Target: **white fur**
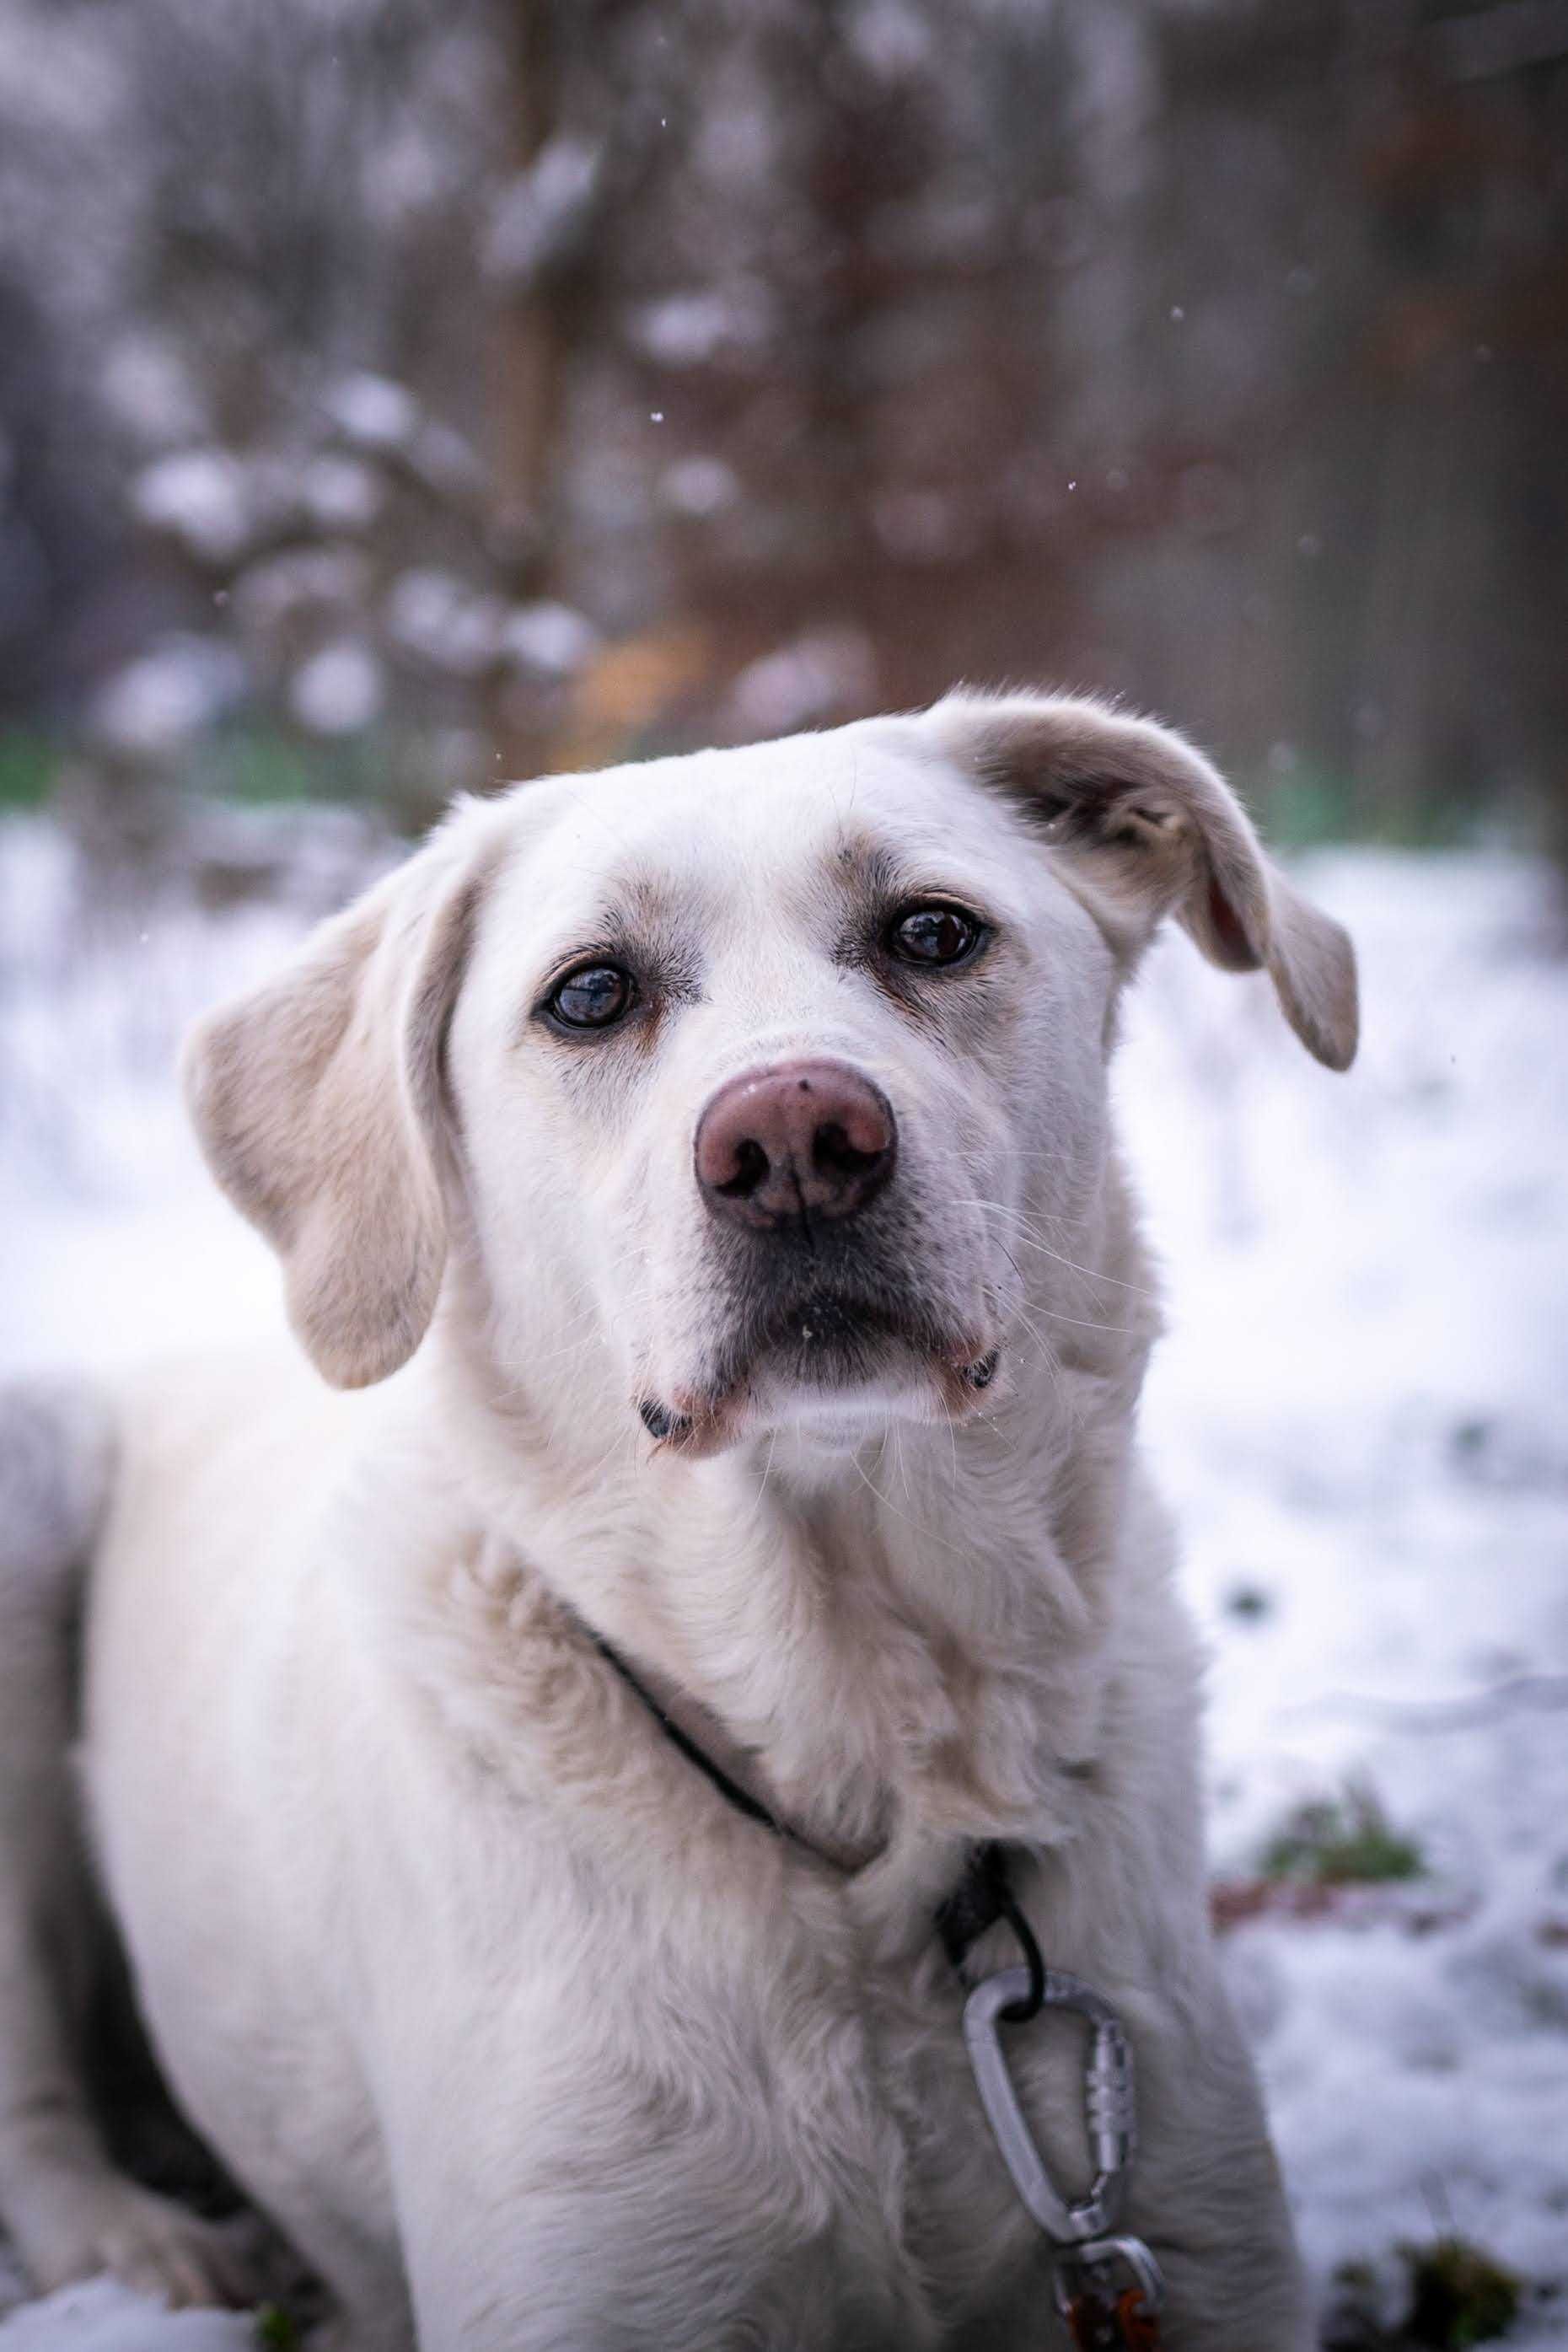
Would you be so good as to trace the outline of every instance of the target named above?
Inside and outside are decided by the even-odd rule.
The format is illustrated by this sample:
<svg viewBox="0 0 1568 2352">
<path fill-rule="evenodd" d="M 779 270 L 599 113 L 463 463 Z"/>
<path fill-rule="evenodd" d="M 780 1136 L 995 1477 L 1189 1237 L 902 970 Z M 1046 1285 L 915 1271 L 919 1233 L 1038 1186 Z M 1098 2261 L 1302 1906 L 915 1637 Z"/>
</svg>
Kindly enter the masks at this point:
<svg viewBox="0 0 1568 2352">
<path fill-rule="evenodd" d="M 395 881 L 324 931 L 279 982 L 208 1023 L 192 1051 L 193 1105 L 216 1173 L 284 1257 L 295 1328 L 333 1381 L 379 1386 L 334 1397 L 298 1359 L 173 1369 L 119 1400 L 119 1469 L 92 1577 L 87 1772 L 101 1869 L 159 2053 L 189 2114 L 329 2282 L 361 2352 L 611 2352 L 611 2347 L 1030 2347 L 1055 2340 L 1043 2244 L 1012 2192 L 974 2096 L 932 1915 L 974 1839 L 1006 1838 L 1043 1948 L 1121 2007 L 1136 2048 L 1142 2141 L 1127 2217 L 1165 2266 L 1171 2352 L 1303 2352 L 1308 2323 L 1261 2106 L 1209 1946 L 1194 1754 L 1199 1664 L 1170 1579 L 1170 1538 L 1132 1451 L 1132 1414 L 1157 1317 L 1107 1120 L 1117 996 L 1160 915 L 1173 910 L 1219 961 L 1269 969 L 1289 1017 L 1325 1060 L 1353 1049 L 1353 979 L 1342 935 L 1284 890 L 1223 784 L 1177 738 L 1079 703 L 961 698 L 924 717 L 538 785 L 460 811 Z M 692 1181 L 694 1124 L 725 1078 L 795 1053 L 847 1060 L 883 1088 L 900 1121 L 898 1174 L 859 1234 L 920 1300 L 925 1339 L 815 1380 L 807 1339 L 729 1376 L 725 1353 L 755 1287 Z M 564 954 L 641 955 L 658 1016 L 585 1043 L 554 1036 L 533 1010 Z M 876 958 L 882 908 L 934 893 L 976 908 L 994 930 L 973 967 L 889 986 Z M 1010 2040 L 1040 2142 L 1075 2184 L 1086 2168 L 1076 2041 L 1040 2024 Z M 782 1842 L 728 1806 L 586 1640 L 584 1620 L 631 1657 L 683 1722 L 819 1849 Z M 688 1416 L 689 1436 L 654 1444 L 637 1411 L 651 1396 Z M 962 1374 L 994 1347 L 1002 1369 L 981 1393 Z M 1013 1960 L 1005 1927 L 977 1958 Z"/>
</svg>

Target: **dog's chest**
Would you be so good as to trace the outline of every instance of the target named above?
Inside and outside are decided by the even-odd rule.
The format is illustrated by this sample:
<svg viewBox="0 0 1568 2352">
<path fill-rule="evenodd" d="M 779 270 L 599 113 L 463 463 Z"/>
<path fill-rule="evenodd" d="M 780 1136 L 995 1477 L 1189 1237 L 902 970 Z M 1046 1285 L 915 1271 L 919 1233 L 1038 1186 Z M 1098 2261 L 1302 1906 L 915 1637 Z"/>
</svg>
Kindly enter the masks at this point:
<svg viewBox="0 0 1568 2352">
<path fill-rule="evenodd" d="M 647 2204 L 620 2225 L 656 2239 L 668 2263 L 671 2246 L 689 2248 L 690 2304 L 724 2318 L 739 2339 L 782 2347 L 809 2342 L 872 2347 L 951 2347 L 978 2326 L 989 2347 L 1037 2347 L 1047 2301 L 1038 2237 L 1017 2204 L 976 2098 L 961 2033 L 962 1991 L 935 1951 L 900 1963 L 870 1961 L 840 1893 L 769 1846 L 765 1832 L 721 1823 L 728 1886 L 710 1880 L 700 1906 L 669 1906 L 658 1949 L 637 1942 L 649 1913 L 635 1885 L 610 1895 L 605 1917 L 625 1927 L 626 1961 L 594 2001 L 602 2029 L 577 2083 L 580 2148 L 615 2116 L 618 2162 Z M 1016 2336 L 1009 2320 L 1023 2301 L 1035 2318 Z M 700 1839 L 692 1840 L 687 1867 L 700 1871 Z"/>
<path fill-rule="evenodd" d="M 962 2038 L 963 1992 L 940 1948 L 934 1912 L 963 1859 L 982 1774 L 946 1739 L 905 1810 L 942 1785 L 942 1826 L 916 1832 L 900 1885 L 868 1902 L 868 1872 L 847 1876 L 744 1816 L 703 1774 L 637 1694 L 526 1582 L 495 1587 L 492 1654 L 505 1642 L 510 1673 L 460 1727 L 468 1763 L 440 1810 L 478 1836 L 474 1878 L 458 1907 L 487 1926 L 475 1943 L 505 1954 L 505 1978 L 475 1984 L 486 2063 L 473 2081 L 481 2105 L 500 2088 L 509 2134 L 491 2157 L 520 2199 L 578 2177 L 618 2240 L 686 2273 L 674 2295 L 712 2323 L 705 2340 L 916 2348 L 974 2342 L 1037 2347 L 1047 2304 L 1037 2236 L 1015 2199 L 976 2096 Z M 497 1940 L 492 1858 L 500 1844 L 520 1858 L 509 1930 Z M 1034 2316 L 1016 2336 L 1006 2316 L 1023 2298 Z M 515 2027 L 496 2040 L 497 1995 Z M 849 1739 L 856 1710 L 846 1702 L 839 1729 Z"/>
</svg>

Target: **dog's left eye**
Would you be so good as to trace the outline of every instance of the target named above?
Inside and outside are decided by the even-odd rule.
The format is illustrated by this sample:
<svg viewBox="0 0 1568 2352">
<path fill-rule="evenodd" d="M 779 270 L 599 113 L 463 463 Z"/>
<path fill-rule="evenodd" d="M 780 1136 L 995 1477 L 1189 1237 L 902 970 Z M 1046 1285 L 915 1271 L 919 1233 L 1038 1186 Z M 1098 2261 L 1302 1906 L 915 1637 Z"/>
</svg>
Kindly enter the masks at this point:
<svg viewBox="0 0 1568 2352">
<path fill-rule="evenodd" d="M 983 937 L 984 927 L 977 918 L 952 905 L 934 903 L 907 908 L 895 918 L 887 935 L 889 948 L 903 961 L 926 967 L 950 966 L 963 961 L 973 953 Z"/>
<path fill-rule="evenodd" d="M 584 968 L 568 975 L 558 985 L 548 1001 L 548 1010 L 556 1020 L 569 1027 L 596 1029 L 605 1028 L 621 1019 L 630 1008 L 636 992 L 630 975 L 620 968 L 605 964 Z"/>
</svg>

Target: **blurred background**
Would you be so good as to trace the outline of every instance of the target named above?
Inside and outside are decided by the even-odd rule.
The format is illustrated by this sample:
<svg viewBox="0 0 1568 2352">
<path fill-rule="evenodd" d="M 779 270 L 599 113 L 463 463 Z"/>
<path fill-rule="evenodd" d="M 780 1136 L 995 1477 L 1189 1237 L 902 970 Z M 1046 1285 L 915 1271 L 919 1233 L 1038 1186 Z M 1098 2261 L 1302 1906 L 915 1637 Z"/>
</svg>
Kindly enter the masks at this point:
<svg viewBox="0 0 1568 2352">
<path fill-rule="evenodd" d="M 748 738 L 932 697 L 954 678 L 1049 677 L 1124 694 L 1191 727 L 1286 835 L 1448 839 L 1503 829 L 1568 843 L 1568 8 L 1556 0 L 0 0 L 0 793 L 14 803 L 67 789 L 145 823 L 158 795 L 363 798 L 418 821 L 458 785 L 722 738 Z"/>
<path fill-rule="evenodd" d="M 1215 1904 L 1335 2348 L 1568 2344 L 1568 0 L 0 0 L 0 1363 L 115 1359 L 277 1327 L 276 1271 L 198 1168 L 170 1074 L 191 1013 L 268 969 L 462 788 L 828 722 L 935 696 L 959 677 L 1102 688 L 1178 722 L 1211 750 L 1362 952 L 1366 1045 L 1347 1081 L 1307 1065 L 1260 992 L 1163 947 L 1142 987 L 1119 1073 L 1124 1122 L 1173 1302 L 1143 1427 L 1186 1529 L 1185 1585 L 1211 1647 Z M 238 2352 L 250 2324 L 31 2304 L 0 2249 L 0 2352 Z"/>
</svg>

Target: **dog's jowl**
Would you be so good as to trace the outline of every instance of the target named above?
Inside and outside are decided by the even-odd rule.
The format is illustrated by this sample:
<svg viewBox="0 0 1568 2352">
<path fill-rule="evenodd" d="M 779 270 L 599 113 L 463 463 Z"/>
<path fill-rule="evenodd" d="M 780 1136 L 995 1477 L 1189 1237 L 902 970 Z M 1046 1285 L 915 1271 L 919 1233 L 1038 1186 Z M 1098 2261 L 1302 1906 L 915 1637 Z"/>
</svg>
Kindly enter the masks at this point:
<svg viewBox="0 0 1568 2352">
<path fill-rule="evenodd" d="M 1305 2352 L 1310 2327 L 1261 2102 L 1210 1950 L 1195 1765 L 1198 1662 L 1133 1432 L 1158 1307 L 1109 1121 L 1108 1078 L 1122 993 L 1165 919 L 1226 970 L 1265 973 L 1296 1037 L 1334 1069 L 1355 1050 L 1355 970 L 1344 934 L 1292 892 L 1213 767 L 1169 731 L 1078 700 L 956 695 L 923 715 L 529 786 L 459 807 L 403 868 L 314 935 L 290 967 L 200 1024 L 186 1058 L 190 1108 L 215 1178 L 279 1256 L 294 1341 L 257 1357 L 149 1368 L 114 1391 L 21 1391 L 0 1409 L 0 2216 L 41 2286 L 104 2268 L 185 2303 L 245 2295 L 230 2242 L 110 2168 L 75 2054 L 76 1984 L 100 1907 L 123 1945 L 156 2054 L 184 2112 L 323 2283 L 342 2352 L 685 2352 L 1066 2346 L 1115 2306 L 1173 2352 Z M 1018 2190 L 972 2069 L 965 1999 L 1037 1954 L 1105 2005 L 1130 2051 L 1137 2144 L 1106 2223 L 1150 2270 L 1067 2254 Z M 1086 2116 L 1083 2032 L 1063 2009 L 992 1993 L 988 2025 L 1028 2140 L 1068 2207 L 1089 2194 L 1115 2088 Z M 83 1617 L 80 1773 L 72 1779 L 71 1621 Z M 992 1889 L 953 1947 L 954 1896 Z"/>
</svg>

